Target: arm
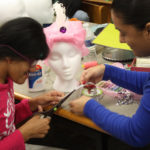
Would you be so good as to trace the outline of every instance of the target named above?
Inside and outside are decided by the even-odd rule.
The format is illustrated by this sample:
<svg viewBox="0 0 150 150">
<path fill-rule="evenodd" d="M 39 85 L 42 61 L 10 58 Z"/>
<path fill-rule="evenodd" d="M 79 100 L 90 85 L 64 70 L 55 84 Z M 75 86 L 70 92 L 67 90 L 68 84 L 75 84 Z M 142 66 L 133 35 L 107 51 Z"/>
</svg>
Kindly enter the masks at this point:
<svg viewBox="0 0 150 150">
<path fill-rule="evenodd" d="M 32 115 L 32 112 L 29 105 L 29 101 L 26 99 L 23 100 L 19 103 L 15 105 L 15 124 L 17 124 L 22 121 L 26 119 L 27 118 Z"/>
<path fill-rule="evenodd" d="M 150 95 L 150 90 L 149 85 L 150 87 L 150 82 L 149 80 L 149 84 L 145 86 L 144 87 L 144 94 L 142 98 L 141 103 L 137 111 L 133 116 L 132 118 L 126 117 L 110 111 L 97 102 L 93 100 L 88 101 L 85 106 L 84 109 L 84 114 L 88 117 L 92 119 L 96 124 L 109 133 L 113 136 L 114 136 L 129 144 L 130 145 L 138 147 L 140 146 L 144 146 L 149 143 L 150 143 L 150 136 L 149 132 L 150 128 L 150 103 L 149 99 Z"/>
<path fill-rule="evenodd" d="M 39 108 L 39 106 L 41 106 L 40 108 L 41 110 L 39 111 L 42 111 L 42 107 L 48 106 L 50 105 L 54 105 L 58 103 L 64 96 L 64 93 L 57 91 L 49 91 L 51 92 L 47 92 L 41 95 L 36 97 L 29 100 L 25 99 L 20 102 L 21 103 L 16 104 L 15 109 L 16 109 L 15 118 L 15 124 L 16 124 L 22 121 L 32 115 L 32 112 L 38 110 Z"/>
<path fill-rule="evenodd" d="M 14 132 L 8 136 L 4 138 L 1 140 L 0 141 L 0 149 L 3 150 L 25 150 L 25 146 L 23 137 L 22 136 L 22 135 L 19 130 L 15 130 L 15 132 Z"/>
<path fill-rule="evenodd" d="M 105 70 L 103 78 L 103 80 L 110 80 L 114 83 L 120 86 L 130 90 L 139 94 L 143 94 L 143 86 L 147 81 L 149 77 L 150 73 L 146 72 L 142 72 L 130 71 L 122 69 L 109 65 L 105 65 Z"/>
</svg>

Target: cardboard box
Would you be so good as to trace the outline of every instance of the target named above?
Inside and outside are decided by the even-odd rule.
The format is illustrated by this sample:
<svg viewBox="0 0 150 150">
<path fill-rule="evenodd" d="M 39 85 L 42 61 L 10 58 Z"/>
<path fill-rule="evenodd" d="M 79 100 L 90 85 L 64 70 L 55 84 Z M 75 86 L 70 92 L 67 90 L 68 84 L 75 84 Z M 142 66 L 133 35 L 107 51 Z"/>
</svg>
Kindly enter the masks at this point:
<svg viewBox="0 0 150 150">
<path fill-rule="evenodd" d="M 136 64 L 136 58 L 134 58 L 130 68 L 131 71 L 139 71 L 146 72 L 150 72 L 150 68 L 146 67 L 137 67 Z"/>
</svg>

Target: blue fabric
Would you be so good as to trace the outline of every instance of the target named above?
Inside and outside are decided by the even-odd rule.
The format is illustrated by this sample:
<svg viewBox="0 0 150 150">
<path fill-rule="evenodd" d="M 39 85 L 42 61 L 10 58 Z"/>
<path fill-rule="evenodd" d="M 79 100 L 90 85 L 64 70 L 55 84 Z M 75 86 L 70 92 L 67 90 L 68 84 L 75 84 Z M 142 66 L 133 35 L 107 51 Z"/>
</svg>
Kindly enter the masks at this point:
<svg viewBox="0 0 150 150">
<path fill-rule="evenodd" d="M 87 13 L 85 11 L 81 10 L 77 10 L 73 16 L 71 17 L 73 18 L 77 18 L 79 20 L 83 21 L 87 21 L 88 22 L 89 21 L 89 17 Z"/>
<path fill-rule="evenodd" d="M 134 72 L 121 69 L 118 68 L 113 66 L 107 65 L 106 64 L 106 68 L 103 79 L 106 80 L 110 80 L 114 83 L 118 85 L 133 91 L 140 94 L 143 94 L 139 107 L 134 115 L 130 118 L 110 111 L 100 104 L 94 100 L 92 99 L 87 102 L 84 108 L 84 114 L 88 117 L 92 119 L 96 124 L 109 133 L 119 139 L 129 144 L 130 145 L 137 147 L 142 147 L 150 143 L 150 73 L 142 72 Z"/>
</svg>

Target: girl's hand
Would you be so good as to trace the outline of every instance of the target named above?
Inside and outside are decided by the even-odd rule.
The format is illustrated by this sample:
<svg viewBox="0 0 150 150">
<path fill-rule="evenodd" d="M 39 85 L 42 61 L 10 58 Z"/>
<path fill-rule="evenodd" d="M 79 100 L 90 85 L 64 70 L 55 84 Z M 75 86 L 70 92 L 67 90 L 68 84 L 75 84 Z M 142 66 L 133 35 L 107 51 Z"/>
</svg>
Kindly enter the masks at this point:
<svg viewBox="0 0 150 150">
<path fill-rule="evenodd" d="M 92 98 L 85 96 L 83 96 L 79 98 L 70 102 L 69 104 L 72 112 L 78 114 L 79 115 L 83 115 L 83 113 L 84 107 L 87 102 L 88 101 Z"/>
<path fill-rule="evenodd" d="M 30 100 L 29 99 L 29 104 L 32 111 L 35 111 L 38 107 L 40 110 L 41 111 L 42 111 L 42 107 L 48 106 L 50 105 L 54 105 L 58 103 L 64 96 L 64 93 L 57 91 L 50 91 L 52 92 L 48 92 L 41 95 L 37 97 L 33 98 Z"/>
<path fill-rule="evenodd" d="M 94 67 L 92 67 L 84 71 L 83 72 L 80 79 L 81 84 L 83 84 L 87 82 L 90 82 L 97 83 L 102 80 L 104 73 L 105 69 L 105 65 L 102 64 Z"/>
<path fill-rule="evenodd" d="M 44 138 L 48 132 L 48 131 L 50 128 L 49 124 L 50 122 L 50 118 L 43 118 L 41 119 L 39 115 L 37 115 L 33 117 L 29 120 L 23 125 L 19 128 L 19 129 L 23 136 L 25 142 L 31 138 Z"/>
</svg>

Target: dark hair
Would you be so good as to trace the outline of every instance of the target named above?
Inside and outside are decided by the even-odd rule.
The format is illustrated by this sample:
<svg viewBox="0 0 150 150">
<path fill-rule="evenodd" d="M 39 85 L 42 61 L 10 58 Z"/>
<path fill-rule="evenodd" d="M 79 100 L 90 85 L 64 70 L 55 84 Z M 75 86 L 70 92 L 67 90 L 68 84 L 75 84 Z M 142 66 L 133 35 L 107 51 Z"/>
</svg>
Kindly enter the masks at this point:
<svg viewBox="0 0 150 150">
<path fill-rule="evenodd" d="M 72 18 L 76 11 L 80 9 L 81 4 L 81 0 L 52 0 L 53 3 L 57 2 L 57 1 L 61 3 L 65 6 L 66 10 L 66 16 L 70 18 Z"/>
<path fill-rule="evenodd" d="M 10 57 L 14 59 L 21 59 L 20 56 L 13 52 L 9 47 L 10 47 L 11 47 L 21 54 L 29 59 L 33 60 L 37 60 L 41 59 L 42 60 L 46 58 L 48 56 L 49 50 L 42 27 L 38 22 L 33 19 L 26 17 L 21 17 L 23 18 L 19 18 L 11 20 L 7 22 L 3 25 L 0 28 L 0 59 L 2 59 L 6 57 Z M 2 45 L 8 45 L 8 47 Z"/>
<path fill-rule="evenodd" d="M 150 22 L 150 0 L 113 0 L 112 7 L 112 9 L 119 18 L 120 16 L 124 24 L 134 25 L 137 28 L 141 30 L 143 30 L 145 27 L 146 23 Z"/>
</svg>

